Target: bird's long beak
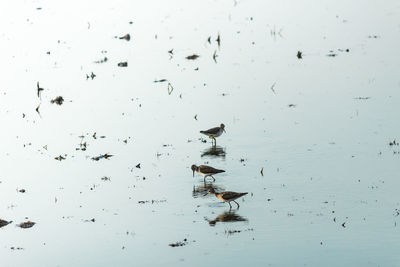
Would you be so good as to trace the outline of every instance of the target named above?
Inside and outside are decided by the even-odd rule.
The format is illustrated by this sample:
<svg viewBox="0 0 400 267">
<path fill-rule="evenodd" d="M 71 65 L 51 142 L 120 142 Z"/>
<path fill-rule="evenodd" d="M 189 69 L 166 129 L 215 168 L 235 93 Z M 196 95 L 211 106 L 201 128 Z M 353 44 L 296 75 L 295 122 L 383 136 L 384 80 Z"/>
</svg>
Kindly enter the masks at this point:
<svg viewBox="0 0 400 267">
<path fill-rule="evenodd" d="M 193 169 L 193 178 L 194 176 L 195 171 Z"/>
<path fill-rule="evenodd" d="M 208 191 L 207 193 L 202 196 L 207 196 L 208 195 Z"/>
<path fill-rule="evenodd" d="M 223 129 L 223 133 L 224 131 L 226 133 L 225 129 Z"/>
</svg>

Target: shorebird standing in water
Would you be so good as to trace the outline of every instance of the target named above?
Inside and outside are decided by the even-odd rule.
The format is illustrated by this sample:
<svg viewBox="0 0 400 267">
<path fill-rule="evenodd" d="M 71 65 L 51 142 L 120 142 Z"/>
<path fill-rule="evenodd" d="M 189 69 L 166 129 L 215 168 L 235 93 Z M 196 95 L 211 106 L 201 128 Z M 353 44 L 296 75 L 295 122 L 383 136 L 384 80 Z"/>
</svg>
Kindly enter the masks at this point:
<svg viewBox="0 0 400 267">
<path fill-rule="evenodd" d="M 223 132 L 227 132 L 225 130 L 225 125 L 221 123 L 222 124 L 218 127 L 215 127 L 204 131 L 200 131 L 200 133 L 207 135 L 209 138 L 213 139 L 215 146 L 216 144 L 216 140 L 215 138 L 220 136 Z"/>
<path fill-rule="evenodd" d="M 212 176 L 215 174 L 221 173 L 226 171 L 218 169 L 216 169 L 212 167 L 204 165 L 196 166 L 197 165 L 192 165 L 191 168 L 193 172 L 193 178 L 194 176 L 194 172 L 196 172 L 204 176 L 204 182 L 207 176 L 208 178 L 208 176 L 212 177 L 215 182 L 215 178 Z"/>
<path fill-rule="evenodd" d="M 245 192 L 247 193 L 241 193 L 233 192 L 229 191 L 223 192 L 218 193 L 214 191 L 214 189 L 210 188 L 212 189 L 209 189 L 206 195 L 209 194 L 213 194 L 219 199 L 224 202 L 228 202 L 228 203 L 230 206 L 231 209 L 232 207 L 230 203 L 232 201 L 236 203 L 237 205 L 238 210 L 240 206 L 239 205 L 235 200 L 249 193 Z"/>
</svg>

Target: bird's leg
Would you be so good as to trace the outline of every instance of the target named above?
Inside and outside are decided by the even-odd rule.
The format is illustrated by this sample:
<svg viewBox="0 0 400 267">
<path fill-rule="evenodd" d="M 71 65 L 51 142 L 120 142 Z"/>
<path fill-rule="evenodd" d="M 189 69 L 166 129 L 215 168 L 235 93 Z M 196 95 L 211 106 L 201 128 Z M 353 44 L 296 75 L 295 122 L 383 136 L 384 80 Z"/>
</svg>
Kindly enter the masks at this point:
<svg viewBox="0 0 400 267">
<path fill-rule="evenodd" d="M 217 180 L 211 175 L 209 176 L 212 177 L 214 182 Z"/>
<path fill-rule="evenodd" d="M 229 201 L 228 203 L 230 207 L 231 210 L 232 207 L 230 203 Z"/>
<path fill-rule="evenodd" d="M 238 210 L 240 206 L 239 207 L 239 203 L 237 203 L 234 199 L 234 201 L 237 205 Z"/>
</svg>

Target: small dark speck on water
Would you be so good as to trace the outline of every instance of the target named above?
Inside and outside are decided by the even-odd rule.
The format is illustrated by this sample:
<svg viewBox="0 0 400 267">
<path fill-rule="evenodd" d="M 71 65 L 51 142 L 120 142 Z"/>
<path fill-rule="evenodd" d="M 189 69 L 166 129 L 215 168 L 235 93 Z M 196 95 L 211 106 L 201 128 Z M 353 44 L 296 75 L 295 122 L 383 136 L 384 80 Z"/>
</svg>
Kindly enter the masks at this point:
<svg viewBox="0 0 400 267">
<path fill-rule="evenodd" d="M 297 57 L 298 59 L 302 59 L 302 52 L 300 51 L 297 52 Z"/>
<path fill-rule="evenodd" d="M 118 67 L 127 67 L 128 66 L 128 62 L 120 62 L 119 64 L 118 62 Z"/>
<path fill-rule="evenodd" d="M 335 57 L 338 55 L 335 53 L 330 53 L 326 55 L 329 57 Z"/>
<path fill-rule="evenodd" d="M 397 142 L 396 142 L 395 138 L 393 141 L 389 142 L 389 146 L 392 146 L 397 145 L 398 147 L 399 143 Z"/>
<path fill-rule="evenodd" d="M 141 168 L 140 163 L 135 166 L 135 167 L 140 169 Z"/>
</svg>

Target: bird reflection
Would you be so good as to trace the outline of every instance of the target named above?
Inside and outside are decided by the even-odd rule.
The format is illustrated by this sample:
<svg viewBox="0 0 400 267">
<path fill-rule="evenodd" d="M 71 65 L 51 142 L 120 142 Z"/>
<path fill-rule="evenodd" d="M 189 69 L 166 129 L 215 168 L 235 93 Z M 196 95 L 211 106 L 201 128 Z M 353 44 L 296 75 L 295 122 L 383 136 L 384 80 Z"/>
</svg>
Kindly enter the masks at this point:
<svg viewBox="0 0 400 267">
<path fill-rule="evenodd" d="M 210 189 L 219 190 L 221 191 L 224 190 L 222 187 L 212 184 L 214 183 L 209 183 L 205 182 L 197 186 L 194 186 L 193 189 L 192 194 L 193 198 L 203 197 L 207 197 L 205 196 Z"/>
<path fill-rule="evenodd" d="M 214 145 L 206 149 L 202 152 L 201 157 L 220 157 L 225 158 L 226 154 L 226 153 L 225 149 L 220 146 L 219 146 Z"/>
<path fill-rule="evenodd" d="M 246 222 L 249 220 L 237 214 L 236 211 L 228 210 L 230 211 L 226 211 L 217 216 L 214 220 L 210 220 L 206 218 L 205 219 L 209 224 L 211 226 L 215 226 L 217 222 L 242 222 L 240 221 Z"/>
</svg>

